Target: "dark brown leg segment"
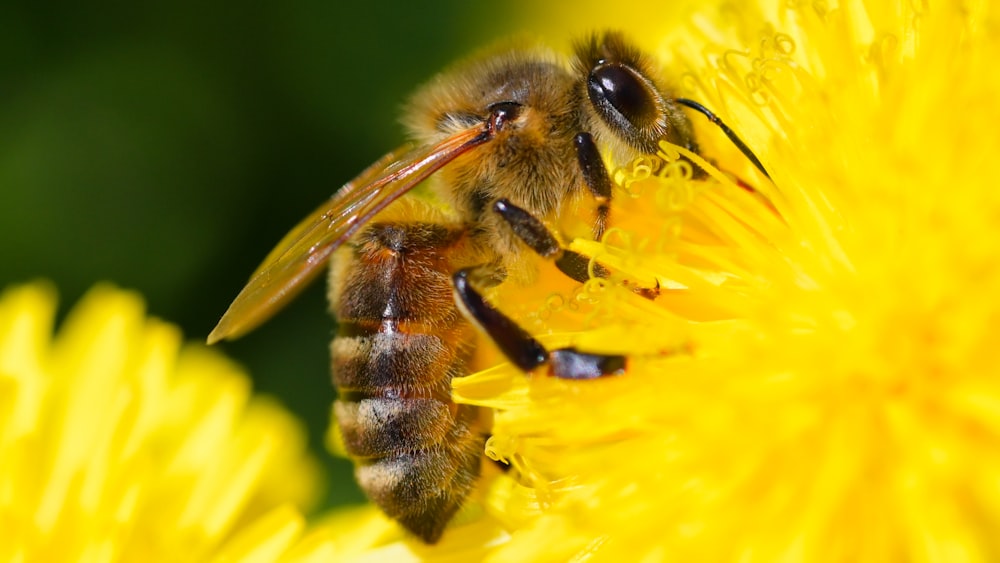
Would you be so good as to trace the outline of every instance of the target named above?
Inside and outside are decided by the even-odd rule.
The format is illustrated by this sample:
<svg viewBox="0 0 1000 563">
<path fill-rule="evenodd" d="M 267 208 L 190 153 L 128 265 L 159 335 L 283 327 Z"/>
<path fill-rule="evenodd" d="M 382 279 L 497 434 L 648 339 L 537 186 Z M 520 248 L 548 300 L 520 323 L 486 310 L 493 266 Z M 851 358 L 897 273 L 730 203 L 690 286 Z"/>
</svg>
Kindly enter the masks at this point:
<svg viewBox="0 0 1000 563">
<path fill-rule="evenodd" d="M 602 158 L 592 137 L 589 133 L 578 133 L 573 140 L 577 153 L 578 161 L 585 183 L 597 201 L 595 223 L 593 231 L 595 240 L 601 239 L 607 227 L 608 218 L 610 211 L 610 203 L 612 195 L 612 183 Z"/>
<path fill-rule="evenodd" d="M 467 313 L 494 342 L 507 358 L 522 371 L 529 372 L 547 363 L 549 375 L 566 379 L 591 379 L 608 375 L 619 375 L 625 372 L 626 357 L 619 355 L 604 355 L 583 353 L 571 348 L 558 349 L 550 352 L 515 322 L 488 303 L 470 282 L 470 270 L 466 269 L 454 274 L 453 279 L 455 296 Z"/>
<path fill-rule="evenodd" d="M 578 253 L 562 248 L 556 239 L 540 221 L 526 211 L 514 205 L 504 198 L 494 203 L 494 209 L 507 223 L 515 234 L 539 255 L 554 261 L 557 267 L 567 276 L 582 283 L 588 280 L 592 273 L 593 277 L 606 278 L 611 274 L 607 268 L 598 263 L 594 263 L 591 272 L 590 259 Z M 659 296 L 660 290 L 659 285 L 655 287 L 633 287 L 632 291 L 636 294 L 653 301 Z"/>
<path fill-rule="evenodd" d="M 553 260 L 558 268 L 570 278 L 582 283 L 588 280 L 590 276 L 589 267 L 590 259 L 578 253 L 563 248 L 552 233 L 535 217 L 523 209 L 516 206 L 506 199 L 500 199 L 495 202 L 493 208 L 506 222 L 515 234 L 534 251 L 544 258 Z M 605 277 L 609 274 L 606 269 L 596 263 L 594 274 L 598 277 Z"/>
</svg>

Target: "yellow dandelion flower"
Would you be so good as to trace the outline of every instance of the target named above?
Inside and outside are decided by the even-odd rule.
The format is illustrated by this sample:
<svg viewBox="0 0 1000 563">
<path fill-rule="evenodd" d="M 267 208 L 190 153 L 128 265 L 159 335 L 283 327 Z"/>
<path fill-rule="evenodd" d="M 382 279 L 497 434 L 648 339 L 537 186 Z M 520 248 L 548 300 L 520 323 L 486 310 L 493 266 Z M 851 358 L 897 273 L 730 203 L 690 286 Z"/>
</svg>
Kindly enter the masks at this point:
<svg viewBox="0 0 1000 563">
<path fill-rule="evenodd" d="M 492 408 L 496 416 L 486 452 L 512 469 L 483 479 L 479 510 L 459 519 L 438 546 L 428 547 L 402 537 L 374 515 L 331 522 L 325 533 L 369 539 L 344 554 L 364 559 L 492 560 L 997 561 L 1000 555 L 1000 362 L 993 350 L 1000 341 L 1000 190 L 994 189 L 990 163 L 999 153 L 1000 19 L 990 2 L 860 2 L 764 2 L 746 7 L 725 3 L 665 31 L 656 54 L 679 78 L 680 93 L 713 109 L 753 147 L 774 180 L 769 182 L 717 130 L 695 117 L 703 158 L 672 145 L 615 172 L 614 225 L 601 242 L 575 239 L 570 247 L 613 269 L 614 277 L 555 292 L 549 285 L 536 297 L 520 288 L 503 288 L 496 301 L 548 345 L 628 355 L 626 375 L 574 382 L 520 372 L 505 363 L 453 381 L 455 401 Z M 635 284 L 661 289 L 654 300 L 630 290 Z M 695 177 L 680 153 L 709 172 L 709 178 Z"/>
<path fill-rule="evenodd" d="M 134 294 L 103 286 L 92 290 L 73 310 L 55 337 L 51 337 L 55 312 L 55 292 L 45 284 L 33 284 L 7 289 L 0 297 L 0 561 L 157 561 L 242 560 L 273 561 L 295 543 L 306 525 L 300 512 L 315 500 L 319 478 L 316 462 L 306 457 L 303 431 L 287 412 L 272 400 L 251 396 L 249 379 L 230 361 L 199 346 L 182 347 L 180 332 L 171 325 L 144 317 L 142 300 Z"/>
</svg>

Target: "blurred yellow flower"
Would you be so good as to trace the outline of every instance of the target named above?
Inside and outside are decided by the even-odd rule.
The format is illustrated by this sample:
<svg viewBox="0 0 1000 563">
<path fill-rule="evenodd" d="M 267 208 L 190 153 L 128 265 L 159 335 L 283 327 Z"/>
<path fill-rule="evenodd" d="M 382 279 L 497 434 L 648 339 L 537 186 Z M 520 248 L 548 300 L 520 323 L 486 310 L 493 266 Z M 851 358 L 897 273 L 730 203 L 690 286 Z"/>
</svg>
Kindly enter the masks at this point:
<svg viewBox="0 0 1000 563">
<path fill-rule="evenodd" d="M 306 525 L 300 511 L 317 499 L 319 469 L 305 453 L 305 435 L 297 422 L 273 400 L 251 396 L 250 382 L 233 363 L 200 346 L 182 347 L 179 330 L 163 322 L 145 318 L 141 299 L 134 294 L 103 286 L 95 288 L 74 308 L 54 339 L 52 334 L 56 305 L 55 293 L 48 285 L 37 283 L 7 289 L 0 297 L 0 561 L 188 561 L 213 560 L 275 561 L 293 545 Z M 307 547 L 298 547 L 300 557 L 309 553 Z"/>
<path fill-rule="evenodd" d="M 459 521 L 434 549 L 399 538 L 383 520 L 351 518 L 330 525 L 329 533 L 370 538 L 369 550 L 356 546 L 360 559 L 498 560 L 983 561 L 1000 560 L 1000 285 L 1000 194 L 990 173 L 999 152 L 1000 20 L 988 2 L 763 2 L 706 7 L 655 43 L 664 66 L 677 73 L 680 93 L 712 108 L 752 146 L 774 179 L 768 183 L 720 133 L 694 115 L 710 179 L 694 181 L 672 147 L 617 171 L 613 228 L 601 243 L 577 239 L 571 246 L 612 267 L 627 279 L 663 288 L 656 301 L 645 300 L 612 281 L 599 280 L 531 302 L 522 296 L 498 301 L 548 344 L 629 354 L 627 375 L 577 383 L 521 374 L 506 364 L 454 381 L 455 401 L 491 407 L 497 415 L 487 454 L 511 464 L 510 472 L 484 480 L 480 517 Z"/>
</svg>

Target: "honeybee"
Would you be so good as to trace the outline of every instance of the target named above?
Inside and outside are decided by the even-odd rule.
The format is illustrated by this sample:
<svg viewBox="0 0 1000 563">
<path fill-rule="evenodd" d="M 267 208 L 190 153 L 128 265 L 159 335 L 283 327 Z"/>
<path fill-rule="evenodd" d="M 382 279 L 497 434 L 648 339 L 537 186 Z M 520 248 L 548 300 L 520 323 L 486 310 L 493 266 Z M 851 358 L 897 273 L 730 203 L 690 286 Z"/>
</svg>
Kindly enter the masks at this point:
<svg viewBox="0 0 1000 563">
<path fill-rule="evenodd" d="M 593 201 L 593 236 L 600 239 L 609 221 L 612 186 L 599 146 L 617 163 L 657 151 L 661 139 L 695 152 L 699 151 L 683 105 L 713 116 L 694 102 L 672 97 L 652 62 L 617 32 L 591 35 L 576 45 L 570 65 L 543 47 L 521 47 L 492 52 L 446 71 L 417 92 L 410 101 L 405 121 L 413 141 L 381 158 L 293 229 L 266 258 L 208 338 L 210 342 L 243 335 L 277 311 L 330 262 L 329 299 L 339 327 L 331 345 L 333 380 L 339 392 L 334 411 L 360 486 L 383 511 L 427 543 L 435 543 L 472 489 L 479 474 L 487 428 L 480 428 L 476 408 L 451 401 L 451 379 L 467 375 L 478 327 L 515 365 L 526 372 L 545 366 L 554 377 L 584 379 L 622 372 L 625 357 L 584 353 L 574 349 L 548 350 L 481 296 L 482 289 L 516 276 L 531 252 L 550 259 L 572 279 L 586 280 L 588 259 L 562 248 L 548 228 L 573 200 L 589 196 Z M 433 174 L 429 198 L 401 197 Z"/>
</svg>

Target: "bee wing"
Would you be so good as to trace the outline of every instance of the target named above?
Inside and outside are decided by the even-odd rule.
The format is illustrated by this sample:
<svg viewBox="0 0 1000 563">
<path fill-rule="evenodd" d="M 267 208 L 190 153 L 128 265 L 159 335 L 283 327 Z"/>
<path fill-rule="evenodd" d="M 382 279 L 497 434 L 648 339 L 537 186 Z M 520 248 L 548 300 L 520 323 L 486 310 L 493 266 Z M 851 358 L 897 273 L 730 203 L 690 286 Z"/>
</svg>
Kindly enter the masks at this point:
<svg viewBox="0 0 1000 563">
<path fill-rule="evenodd" d="M 256 328 L 284 306 L 321 272 L 333 251 L 347 240 L 362 226 L 383 209 L 443 166 L 468 150 L 490 139 L 489 132 L 483 128 L 470 128 L 449 137 L 435 145 L 404 146 L 387 154 L 346 185 L 289 232 L 267 256 L 251 277 L 207 339 L 210 344 L 220 340 L 236 338 Z"/>
</svg>

